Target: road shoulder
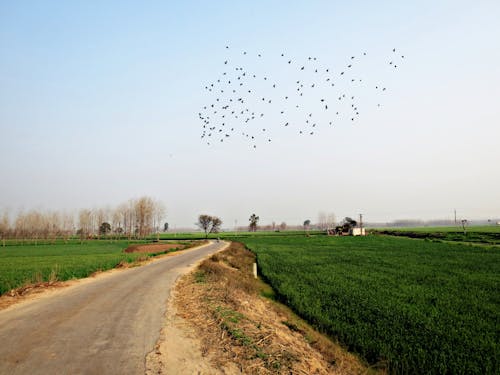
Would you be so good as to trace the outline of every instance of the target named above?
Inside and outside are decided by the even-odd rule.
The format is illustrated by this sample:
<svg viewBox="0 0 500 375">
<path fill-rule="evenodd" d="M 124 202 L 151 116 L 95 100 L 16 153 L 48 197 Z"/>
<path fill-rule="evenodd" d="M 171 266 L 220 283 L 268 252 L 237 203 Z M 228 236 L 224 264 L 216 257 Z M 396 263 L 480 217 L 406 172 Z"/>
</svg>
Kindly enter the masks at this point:
<svg viewBox="0 0 500 375">
<path fill-rule="evenodd" d="M 362 374 L 370 371 L 356 357 L 314 330 L 284 306 L 260 294 L 271 294 L 263 282 L 252 277 L 253 255 L 240 244 L 232 244 L 227 250 L 217 253 L 201 263 L 196 269 L 179 279 L 169 302 L 165 325 L 154 352 L 148 358 L 148 374 L 198 373 L 203 374 L 239 374 L 243 373 L 262 374 Z"/>
</svg>

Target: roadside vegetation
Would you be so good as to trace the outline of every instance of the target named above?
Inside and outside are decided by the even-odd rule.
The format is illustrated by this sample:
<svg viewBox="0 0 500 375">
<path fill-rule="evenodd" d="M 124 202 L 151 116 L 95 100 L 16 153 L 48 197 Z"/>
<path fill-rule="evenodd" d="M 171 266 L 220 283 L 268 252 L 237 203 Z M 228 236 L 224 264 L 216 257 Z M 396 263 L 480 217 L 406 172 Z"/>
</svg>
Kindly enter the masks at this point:
<svg viewBox="0 0 500 375">
<path fill-rule="evenodd" d="M 198 244 L 195 240 L 181 243 L 165 242 L 161 244 L 156 243 L 149 247 L 145 241 L 130 242 L 126 240 L 113 241 L 103 240 L 86 241 L 82 244 L 77 240 L 64 241 L 60 240 L 52 243 L 22 244 L 11 241 L 4 247 L 0 247 L 0 295 L 9 292 L 18 293 L 24 288 L 38 284 L 48 283 L 86 277 L 96 272 L 124 266 L 146 260 L 151 257 L 186 248 Z"/>
<path fill-rule="evenodd" d="M 371 364 L 385 366 L 390 373 L 436 373 L 495 374 L 499 372 L 498 321 L 500 309 L 500 251 L 498 247 L 474 246 L 385 236 L 343 237 L 313 236 L 308 237 L 263 236 L 240 238 L 257 256 L 260 272 L 276 291 L 278 298 L 319 329 L 345 345 L 349 350 L 359 354 Z"/>
<path fill-rule="evenodd" d="M 175 298 L 178 314 L 196 327 L 196 337 L 200 338 L 202 355 L 209 360 L 223 373 L 268 374 L 366 374 L 377 373 L 376 369 L 369 369 L 358 358 L 316 331 L 285 306 L 275 301 L 273 290 L 261 281 L 253 277 L 252 268 L 255 261 L 255 254 L 249 251 L 240 243 L 233 242 L 228 249 L 215 254 L 201 263 L 196 270 L 182 278 L 176 289 Z"/>
</svg>

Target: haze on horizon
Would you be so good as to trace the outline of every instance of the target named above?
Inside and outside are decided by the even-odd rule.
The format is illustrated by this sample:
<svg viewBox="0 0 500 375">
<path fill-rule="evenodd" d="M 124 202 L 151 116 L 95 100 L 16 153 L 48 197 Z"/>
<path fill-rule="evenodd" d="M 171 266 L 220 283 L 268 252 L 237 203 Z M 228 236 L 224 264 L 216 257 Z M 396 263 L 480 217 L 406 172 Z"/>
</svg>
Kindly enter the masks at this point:
<svg viewBox="0 0 500 375">
<path fill-rule="evenodd" d="M 355 1 L 348 3 L 336 1 L 234 3 L 227 1 L 212 3 L 189 1 L 176 4 L 161 2 L 76 1 L 71 3 L 26 1 L 0 3 L 0 212 L 36 209 L 76 211 L 81 208 L 114 207 L 129 199 L 147 195 L 164 202 L 171 227 L 192 227 L 200 212 L 221 216 L 225 227 L 247 224 L 249 215 L 256 212 L 264 223 L 301 224 L 306 218 L 315 221 L 319 212 L 335 213 L 338 219 L 363 213 L 366 221 L 373 222 L 400 219 L 452 219 L 455 208 L 459 218 L 481 219 L 500 218 L 500 105 L 500 51 L 498 47 L 500 2 L 428 1 L 413 3 Z M 206 101 L 204 86 L 220 74 L 226 44 L 235 50 L 267 54 L 286 52 L 294 56 L 314 55 L 333 66 L 343 65 L 348 57 L 365 50 L 378 59 L 395 47 L 407 56 L 397 75 L 382 75 L 389 91 L 381 110 L 367 109 L 356 124 L 340 123 L 332 128 L 318 129 L 318 136 L 304 138 L 291 133 L 255 150 L 239 139 L 209 147 L 200 139 L 199 109 Z M 275 72 L 279 67 L 271 65 L 267 69 Z M 380 72 L 366 71 L 367 77 Z"/>
</svg>

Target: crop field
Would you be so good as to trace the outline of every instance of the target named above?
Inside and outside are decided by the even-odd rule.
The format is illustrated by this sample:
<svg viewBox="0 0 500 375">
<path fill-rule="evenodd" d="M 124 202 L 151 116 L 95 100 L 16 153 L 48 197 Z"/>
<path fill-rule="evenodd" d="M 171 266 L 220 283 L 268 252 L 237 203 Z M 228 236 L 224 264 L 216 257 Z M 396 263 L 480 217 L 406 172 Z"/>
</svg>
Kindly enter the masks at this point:
<svg viewBox="0 0 500 375">
<path fill-rule="evenodd" d="M 240 238 L 256 237 L 269 236 L 274 236 L 278 237 L 285 236 L 289 237 L 292 236 L 304 236 L 304 230 L 287 230 L 285 231 L 269 231 L 247 232 L 249 231 L 239 232 L 231 231 L 215 233 L 211 233 L 208 235 L 208 239 L 217 239 L 217 238 L 230 240 L 235 237 Z M 205 239 L 205 234 L 199 231 L 197 232 L 173 233 L 163 233 L 159 236 L 161 240 L 194 240 Z M 320 233 L 320 231 L 310 231 L 311 234 L 315 234 Z M 155 237 L 151 237 L 152 240 Z"/>
<path fill-rule="evenodd" d="M 466 233 L 463 232 L 462 228 L 452 227 L 426 227 L 404 228 L 386 228 L 370 229 L 371 233 L 406 237 L 448 241 L 457 242 L 473 243 L 491 245 L 500 245 L 500 226 L 472 226 L 466 228 Z"/>
<path fill-rule="evenodd" d="M 497 374 L 499 370 L 500 262 L 500 251 L 498 247 L 476 246 L 388 236 L 344 237 L 313 236 L 309 237 L 262 237 L 243 238 L 239 239 L 256 253 L 261 274 L 272 285 L 280 299 L 318 328 L 357 353 L 369 363 L 386 366 L 390 373 L 404 374 L 408 373 L 421 374 L 447 373 L 460 374 Z"/>
<path fill-rule="evenodd" d="M 105 270 L 113 268 L 122 261 L 132 262 L 145 254 L 131 253 L 124 253 L 123 250 L 129 245 L 129 241 L 89 241 L 82 244 L 76 242 L 68 243 L 58 242 L 54 244 L 30 245 L 13 245 L 0 247 L 0 295 L 10 290 L 21 286 L 27 283 L 47 281 L 51 278 L 57 278 L 57 280 L 66 280 L 85 277 L 99 270 Z"/>
<path fill-rule="evenodd" d="M 420 227 L 396 227 L 378 228 L 374 228 L 377 230 L 381 230 L 385 229 L 403 231 L 428 232 L 426 233 L 441 232 L 445 233 L 448 232 L 455 232 L 462 233 L 463 231 L 462 226 L 422 226 Z M 478 226 L 466 226 L 467 232 L 472 233 L 500 233 L 500 225 L 482 225 Z"/>
</svg>

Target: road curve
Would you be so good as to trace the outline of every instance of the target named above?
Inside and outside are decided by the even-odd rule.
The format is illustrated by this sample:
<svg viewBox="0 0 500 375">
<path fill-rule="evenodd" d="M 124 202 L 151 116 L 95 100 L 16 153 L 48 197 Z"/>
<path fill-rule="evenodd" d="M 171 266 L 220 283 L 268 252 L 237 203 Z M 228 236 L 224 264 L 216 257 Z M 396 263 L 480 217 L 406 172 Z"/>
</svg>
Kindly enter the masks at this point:
<svg viewBox="0 0 500 375">
<path fill-rule="evenodd" d="M 185 251 L 174 256 L 162 258 L 143 266 L 120 271 L 60 290 L 54 295 L 14 306 L 0 312 L 0 374 L 145 374 L 145 356 L 152 351 L 159 337 L 168 298 L 176 279 L 203 258 L 221 249 L 226 244 L 213 242 L 205 246 Z"/>
</svg>

